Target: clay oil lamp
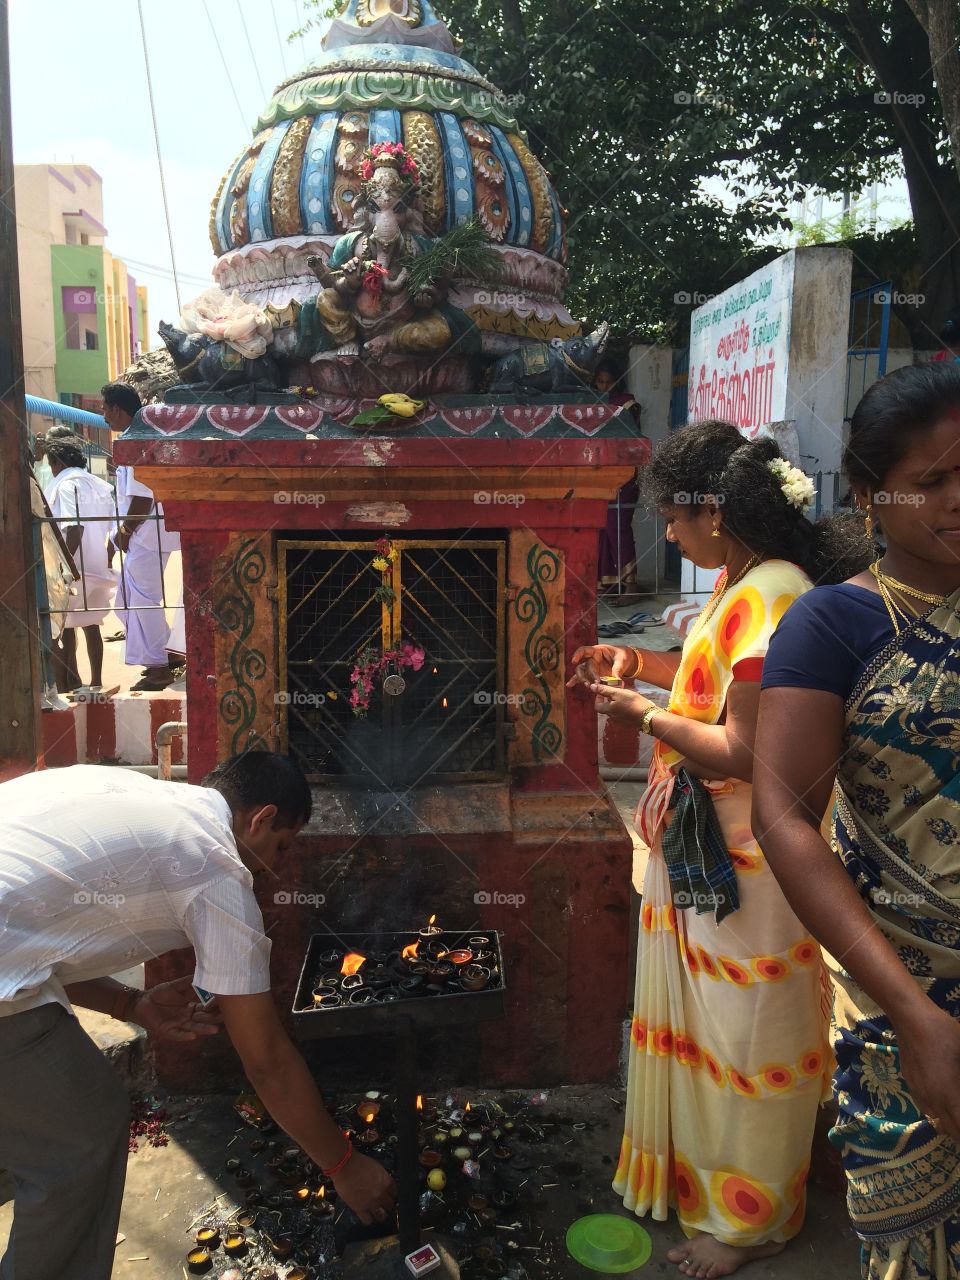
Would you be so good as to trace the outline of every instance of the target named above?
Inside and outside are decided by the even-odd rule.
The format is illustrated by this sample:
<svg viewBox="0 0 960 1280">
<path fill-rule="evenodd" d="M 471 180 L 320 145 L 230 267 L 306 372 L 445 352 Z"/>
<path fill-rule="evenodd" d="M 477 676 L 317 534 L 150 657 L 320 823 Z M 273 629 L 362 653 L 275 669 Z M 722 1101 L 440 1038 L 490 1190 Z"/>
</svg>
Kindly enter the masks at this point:
<svg viewBox="0 0 960 1280">
<path fill-rule="evenodd" d="M 389 990 L 380 995 L 380 1003 L 391 1003 L 398 1002 L 400 998 L 399 992 L 393 990 Z"/>
<path fill-rule="evenodd" d="M 227 1159 L 225 1162 L 225 1167 L 228 1172 L 234 1173 L 239 1171 L 243 1168 L 242 1163 L 238 1158 L 233 1157 Z"/>
<path fill-rule="evenodd" d="M 505 1162 L 511 1160 L 514 1154 L 512 1150 L 504 1146 L 493 1147 L 492 1152 L 494 1159 Z"/>
<path fill-rule="evenodd" d="M 441 927 L 435 924 L 436 916 L 434 913 L 430 918 L 426 926 L 419 930 L 419 938 L 422 943 L 428 943 L 435 942 L 437 938 L 441 935 L 443 931 Z"/>
<path fill-rule="evenodd" d="M 455 1141 L 461 1139 L 463 1135 L 463 1129 L 459 1125 L 452 1127 L 449 1131 L 449 1138 Z"/>
<path fill-rule="evenodd" d="M 279 1237 L 276 1239 L 268 1239 L 269 1247 L 274 1257 L 279 1261 L 284 1261 L 290 1257 L 294 1249 L 294 1242 L 292 1238 L 288 1237 Z"/>
<path fill-rule="evenodd" d="M 272 1192 L 265 1197 L 265 1201 L 268 1208 L 275 1210 L 281 1208 L 283 1203 L 283 1199 L 281 1194 L 277 1192 Z"/>
<path fill-rule="evenodd" d="M 376 992 L 370 988 L 362 986 L 350 992 L 348 1003 L 351 1006 L 361 1006 L 376 1001 Z M 350 979 L 344 979 L 345 982 Z"/>
<path fill-rule="evenodd" d="M 334 1212 L 332 1202 L 327 1198 L 326 1189 L 321 1186 L 314 1195 L 310 1203 L 310 1209 L 315 1218 L 322 1219 L 330 1217 Z"/>
<path fill-rule="evenodd" d="M 265 1265 L 252 1273 L 251 1280 L 278 1280 L 278 1275 L 276 1269 L 269 1265 Z"/>
<path fill-rule="evenodd" d="M 232 1257 L 241 1256 L 246 1253 L 248 1246 L 248 1242 L 246 1234 L 241 1230 L 237 1230 L 229 1229 L 226 1234 L 223 1241 L 223 1247 L 225 1252 Z"/>
<path fill-rule="evenodd" d="M 479 949 L 474 951 L 473 958 L 473 963 L 486 967 L 489 966 L 494 957 L 492 951 Z"/>
<path fill-rule="evenodd" d="M 286 1280 L 310 1280 L 310 1271 L 305 1267 L 298 1265 L 287 1271 Z"/>
<path fill-rule="evenodd" d="M 453 965 L 458 967 L 468 963 L 474 958 L 474 954 L 472 950 L 468 948 L 461 948 L 448 952 L 447 958 Z"/>
<path fill-rule="evenodd" d="M 221 1274 L 220 1280 L 244 1280 L 244 1275 L 238 1268 L 231 1268 Z"/>
<path fill-rule="evenodd" d="M 342 1005 L 342 998 L 340 994 L 325 988 L 320 992 L 314 992 L 314 1004 L 316 1008 L 334 1008 Z"/>
<path fill-rule="evenodd" d="M 256 1155 L 263 1151 L 267 1144 L 266 1140 L 262 1138 L 256 1138 L 250 1142 L 250 1150 L 251 1154 Z"/>
<path fill-rule="evenodd" d="M 186 1259 L 187 1267 L 192 1274 L 202 1274 L 210 1270 L 212 1266 L 212 1257 L 210 1251 L 206 1248 L 198 1246 L 188 1252 Z"/>
<path fill-rule="evenodd" d="M 489 948 L 491 939 L 486 936 L 474 936 L 469 939 L 469 946 L 472 948 Z"/>
<path fill-rule="evenodd" d="M 359 973 L 352 973 L 342 977 L 340 985 L 342 992 L 351 992 L 360 989 L 364 983 L 364 977 Z"/>
<path fill-rule="evenodd" d="M 298 1203 L 305 1205 L 310 1202 L 311 1192 L 309 1186 L 301 1186 L 295 1190 L 294 1194 Z"/>
<path fill-rule="evenodd" d="M 471 963 L 464 966 L 460 971 L 460 983 L 467 991 L 480 991 L 486 987 L 490 979 L 490 971 L 475 963 Z"/>
<path fill-rule="evenodd" d="M 293 1145 L 289 1145 L 281 1151 L 282 1159 L 286 1162 L 296 1162 L 300 1160 L 302 1156 L 302 1150 L 297 1146 Z"/>
<path fill-rule="evenodd" d="M 325 969 L 330 969 L 339 967 L 343 960 L 343 953 L 335 948 L 322 953 L 318 958 L 319 965 Z"/>
<path fill-rule="evenodd" d="M 377 1145 L 380 1141 L 380 1135 L 378 1130 L 374 1128 L 368 1128 L 358 1136 L 357 1140 L 358 1144 L 366 1148 L 371 1148 Z"/>
<path fill-rule="evenodd" d="M 197 1246 L 212 1252 L 220 1246 L 221 1240 L 220 1233 L 218 1229 L 214 1227 L 201 1228 L 197 1233 L 195 1238 Z"/>
<path fill-rule="evenodd" d="M 489 1207 L 489 1202 L 486 1196 L 479 1193 L 469 1195 L 467 1202 L 468 1208 L 475 1213 L 485 1210 Z"/>
<path fill-rule="evenodd" d="M 502 1210 L 511 1208 L 517 1204 L 518 1196 L 516 1192 L 506 1187 L 502 1187 L 494 1191 L 492 1197 L 492 1202 L 496 1208 Z"/>
<path fill-rule="evenodd" d="M 427 1169 L 435 1168 L 440 1165 L 442 1158 L 441 1153 L 429 1148 L 426 1148 L 419 1153 L 419 1162 L 421 1166 Z"/>
<path fill-rule="evenodd" d="M 479 1146 L 483 1140 L 483 1135 L 481 1131 L 472 1131 L 467 1134 L 468 1142 L 473 1146 Z"/>
<path fill-rule="evenodd" d="M 252 1228 L 256 1225 L 257 1219 L 257 1213 L 250 1209 L 247 1209 L 237 1214 L 235 1220 L 237 1226 L 244 1230 Z"/>
<path fill-rule="evenodd" d="M 379 1102 L 364 1099 L 357 1107 L 356 1111 L 359 1118 L 364 1125 L 372 1127 L 380 1113 L 381 1107 Z"/>
<path fill-rule="evenodd" d="M 344 957 L 340 970 L 342 980 L 349 978 L 358 978 L 363 981 L 361 972 L 367 961 L 367 957 L 358 953 L 351 952 Z M 341 989 L 350 989 L 345 987 L 345 981 L 341 981 Z M 351 984 L 352 987 L 360 984 Z"/>
<path fill-rule="evenodd" d="M 399 985 L 399 994 L 401 998 L 412 998 L 424 994 L 425 990 L 424 976 L 417 974 L 406 978 L 402 979 Z"/>
<path fill-rule="evenodd" d="M 301 1181 L 303 1175 L 298 1163 L 285 1161 L 276 1169 L 276 1175 L 278 1179 L 285 1187 L 290 1188 L 297 1186 Z"/>
<path fill-rule="evenodd" d="M 472 1159 L 473 1153 L 472 1148 L 462 1145 L 454 1148 L 452 1153 L 455 1160 L 461 1163 Z"/>
<path fill-rule="evenodd" d="M 438 1127 L 433 1136 L 433 1140 L 435 1147 L 444 1146 L 450 1141 L 450 1133 L 446 1130 Z"/>
</svg>

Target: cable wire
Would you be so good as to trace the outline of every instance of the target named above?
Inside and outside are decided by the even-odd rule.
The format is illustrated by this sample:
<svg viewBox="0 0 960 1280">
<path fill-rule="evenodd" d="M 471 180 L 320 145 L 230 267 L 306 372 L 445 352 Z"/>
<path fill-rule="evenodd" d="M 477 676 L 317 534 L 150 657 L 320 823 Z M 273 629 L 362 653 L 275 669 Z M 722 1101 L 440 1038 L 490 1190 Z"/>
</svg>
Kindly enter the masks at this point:
<svg viewBox="0 0 960 1280">
<path fill-rule="evenodd" d="M 142 0 L 137 0 L 148 95 L 153 126 L 162 198 L 178 309 L 182 307 L 174 246 L 160 142 L 145 27 Z"/>
<path fill-rule="evenodd" d="M 279 25 L 275 3 L 270 5 L 280 53 L 284 78 L 286 76 L 287 70 L 284 45 L 280 33 Z"/>
<path fill-rule="evenodd" d="M 217 31 L 210 14 L 208 7 L 207 0 L 203 0 L 203 7 L 226 75 L 240 116 L 246 130 L 247 125 L 246 118 L 226 59 L 224 55 Z"/>
<path fill-rule="evenodd" d="M 244 32 L 260 89 L 262 98 L 266 98 L 266 92 L 263 83 L 243 12 L 241 0 L 236 0 L 238 12 Z"/>
</svg>

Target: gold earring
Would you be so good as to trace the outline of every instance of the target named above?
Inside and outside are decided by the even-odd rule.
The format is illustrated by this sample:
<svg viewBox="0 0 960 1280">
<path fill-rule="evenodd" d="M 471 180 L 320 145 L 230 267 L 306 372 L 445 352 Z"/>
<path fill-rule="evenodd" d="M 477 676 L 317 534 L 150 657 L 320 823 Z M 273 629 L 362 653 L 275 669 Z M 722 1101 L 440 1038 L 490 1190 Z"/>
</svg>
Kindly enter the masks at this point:
<svg viewBox="0 0 960 1280">
<path fill-rule="evenodd" d="M 712 530 L 711 536 L 714 538 L 718 538 L 721 536 L 718 527 L 714 526 Z"/>
<path fill-rule="evenodd" d="M 867 536 L 872 540 L 874 536 L 874 523 L 872 513 L 872 504 L 868 504 L 866 508 L 865 523 L 865 528 Z"/>
</svg>

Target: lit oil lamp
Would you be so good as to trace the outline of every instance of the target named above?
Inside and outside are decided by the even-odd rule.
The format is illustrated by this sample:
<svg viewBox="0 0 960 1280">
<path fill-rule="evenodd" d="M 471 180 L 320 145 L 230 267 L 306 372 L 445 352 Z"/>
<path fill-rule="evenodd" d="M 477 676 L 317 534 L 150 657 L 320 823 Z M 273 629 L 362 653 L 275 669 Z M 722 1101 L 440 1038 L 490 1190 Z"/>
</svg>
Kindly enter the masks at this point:
<svg viewBox="0 0 960 1280">
<path fill-rule="evenodd" d="M 369 1126 L 373 1124 L 380 1112 L 381 1108 L 378 1102 L 364 1100 L 357 1106 L 357 1115 L 364 1124 Z"/>
<path fill-rule="evenodd" d="M 330 1216 L 334 1213 L 333 1206 L 328 1199 L 326 1193 L 326 1188 L 322 1186 L 315 1193 L 310 1205 L 311 1213 L 318 1218 L 325 1218 Z"/>
<path fill-rule="evenodd" d="M 210 1251 L 206 1248 L 200 1247 L 196 1247 L 188 1252 L 186 1259 L 187 1265 L 190 1272 L 196 1274 L 202 1274 L 210 1270 L 212 1266 L 212 1259 Z"/>
<path fill-rule="evenodd" d="M 357 972 L 353 972 L 344 976 L 341 981 L 341 991 L 347 992 L 362 988 L 364 980 L 362 975 Z"/>
<path fill-rule="evenodd" d="M 429 942 L 434 939 L 443 932 L 442 928 L 435 924 L 436 918 L 436 914 L 432 914 L 429 920 L 427 926 L 419 930 L 419 936 L 421 940 Z"/>
<path fill-rule="evenodd" d="M 343 960 L 340 971 L 343 977 L 348 977 L 358 974 L 360 970 L 366 962 L 367 957 L 358 953 L 348 953 Z"/>
<path fill-rule="evenodd" d="M 420 944 L 419 940 L 404 947 L 401 952 L 401 958 L 406 961 L 415 961 L 418 957 Z"/>
<path fill-rule="evenodd" d="M 219 1248 L 221 1240 L 220 1234 L 218 1229 L 214 1227 L 207 1227 L 199 1230 L 196 1234 L 196 1244 L 200 1247 L 212 1251 Z"/>
<path fill-rule="evenodd" d="M 310 1201 L 311 1193 L 310 1188 L 306 1186 L 300 1186 L 294 1193 L 298 1202 L 305 1204 Z"/>
<path fill-rule="evenodd" d="M 328 989 L 323 989 L 319 992 L 315 991 L 313 997 L 315 1007 L 321 1009 L 338 1007 L 342 1005 L 342 996 L 337 992 L 331 991 Z"/>
</svg>

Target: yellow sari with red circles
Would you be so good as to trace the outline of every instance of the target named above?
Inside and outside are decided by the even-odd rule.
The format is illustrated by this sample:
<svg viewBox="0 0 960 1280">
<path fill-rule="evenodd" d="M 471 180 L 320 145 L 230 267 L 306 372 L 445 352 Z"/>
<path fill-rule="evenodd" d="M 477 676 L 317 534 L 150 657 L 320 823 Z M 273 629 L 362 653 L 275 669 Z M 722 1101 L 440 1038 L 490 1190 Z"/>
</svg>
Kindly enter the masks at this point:
<svg viewBox="0 0 960 1280">
<path fill-rule="evenodd" d="M 833 1062 L 829 1044 L 830 991 L 819 948 L 790 909 L 750 830 L 751 785 L 740 780 L 706 781 L 736 872 L 741 907 L 717 925 L 713 914 L 675 908 L 661 843 L 680 754 L 658 742 L 637 816 L 638 831 L 651 849 L 643 884 L 624 1135 L 613 1188 L 635 1214 L 665 1221 L 673 1208 L 686 1234 L 708 1233 L 729 1244 L 747 1246 L 790 1240 L 802 1227 L 810 1152 L 818 1106 L 828 1096 Z M 796 566 L 779 560 L 760 563 L 726 593 L 711 614 L 709 604 L 687 638 L 667 709 L 712 725 L 721 722 L 729 688 L 736 677 L 755 679 L 775 628 L 791 603 L 813 585 Z"/>
</svg>

